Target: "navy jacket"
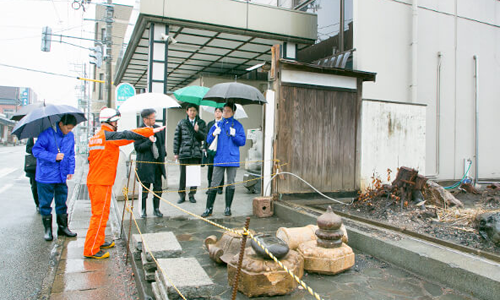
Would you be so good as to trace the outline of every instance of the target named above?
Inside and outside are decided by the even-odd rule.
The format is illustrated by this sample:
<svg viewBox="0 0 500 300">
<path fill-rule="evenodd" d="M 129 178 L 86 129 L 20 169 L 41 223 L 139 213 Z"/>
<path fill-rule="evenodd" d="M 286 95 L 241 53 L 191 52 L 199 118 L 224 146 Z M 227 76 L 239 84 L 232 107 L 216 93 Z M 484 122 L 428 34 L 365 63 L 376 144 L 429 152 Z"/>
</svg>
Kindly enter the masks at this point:
<svg viewBox="0 0 500 300">
<path fill-rule="evenodd" d="M 50 127 L 41 133 L 32 149 L 33 155 L 37 158 L 36 181 L 38 182 L 50 184 L 55 183 L 66 183 L 67 175 L 74 174 L 75 167 L 74 136 L 72 132 L 70 132 L 64 136 L 60 129 L 56 124 L 57 134 L 52 127 Z M 61 153 L 64 153 L 64 157 L 62 161 L 58 162 L 55 160 L 58 153 L 57 147 L 59 147 Z"/>
<path fill-rule="evenodd" d="M 246 141 L 245 131 L 241 123 L 232 117 L 228 119 L 223 119 L 215 124 L 221 129 L 218 139 L 217 150 L 214 159 L 214 167 L 240 167 L 240 156 L 239 147 L 244 146 Z M 216 128 L 215 125 L 210 128 L 209 134 L 207 136 L 207 143 L 210 145 L 215 138 L 212 134 Z M 234 137 L 229 135 L 231 126 L 235 129 L 236 133 Z"/>
</svg>

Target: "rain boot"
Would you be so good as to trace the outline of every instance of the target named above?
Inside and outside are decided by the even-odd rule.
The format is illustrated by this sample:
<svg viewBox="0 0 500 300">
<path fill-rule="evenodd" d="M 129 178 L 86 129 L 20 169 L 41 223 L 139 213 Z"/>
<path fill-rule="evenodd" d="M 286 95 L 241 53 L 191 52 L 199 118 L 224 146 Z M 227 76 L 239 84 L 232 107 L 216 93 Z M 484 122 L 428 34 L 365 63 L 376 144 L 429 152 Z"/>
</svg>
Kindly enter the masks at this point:
<svg viewBox="0 0 500 300">
<path fill-rule="evenodd" d="M 42 219 L 45 231 L 44 238 L 47 241 L 51 241 L 53 240 L 52 229 L 52 215 L 48 215 L 46 216 L 42 216 Z"/>
<path fill-rule="evenodd" d="M 58 231 L 58 235 L 61 236 L 63 235 L 69 237 L 76 237 L 77 235 L 77 233 L 75 233 L 69 230 L 68 225 L 68 215 L 66 214 L 59 214 L 57 215 Z"/>
<path fill-rule="evenodd" d="M 209 193 L 207 197 L 206 211 L 200 216 L 203 217 L 207 217 L 212 215 L 213 210 L 213 206 L 216 198 L 217 192 L 217 190 L 216 189 L 212 189 L 208 191 L 210 192 Z"/>
<path fill-rule="evenodd" d="M 160 199 L 156 197 L 154 197 L 153 200 L 154 211 L 154 215 L 157 217 L 163 217 L 163 215 L 160 211 L 159 209 L 159 205 Z"/>
<path fill-rule="evenodd" d="M 147 208 L 147 201 L 148 193 L 143 193 L 142 198 L 142 205 L 141 218 L 146 218 L 147 216 L 147 212 L 146 214 Z"/>
<path fill-rule="evenodd" d="M 231 210 L 231 206 L 233 201 L 235 190 L 234 188 L 228 189 L 230 188 L 226 188 L 225 201 L 225 210 L 224 215 L 226 216 L 230 216 L 232 215 Z"/>
</svg>

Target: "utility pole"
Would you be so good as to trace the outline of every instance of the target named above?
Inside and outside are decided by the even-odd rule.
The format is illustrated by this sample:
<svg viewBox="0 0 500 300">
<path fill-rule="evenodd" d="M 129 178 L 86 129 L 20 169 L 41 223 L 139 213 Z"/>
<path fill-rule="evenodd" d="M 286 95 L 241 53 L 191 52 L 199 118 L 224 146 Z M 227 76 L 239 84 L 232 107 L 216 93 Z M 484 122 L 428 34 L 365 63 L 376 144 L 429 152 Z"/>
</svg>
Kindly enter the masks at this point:
<svg viewBox="0 0 500 300">
<path fill-rule="evenodd" d="M 105 21 L 106 23 L 106 30 L 105 43 L 106 47 L 105 56 L 106 65 L 105 94 L 105 98 L 107 103 L 107 107 L 112 107 L 112 47 L 112 34 L 113 20 L 114 8 L 112 0 L 107 0 Z"/>
</svg>

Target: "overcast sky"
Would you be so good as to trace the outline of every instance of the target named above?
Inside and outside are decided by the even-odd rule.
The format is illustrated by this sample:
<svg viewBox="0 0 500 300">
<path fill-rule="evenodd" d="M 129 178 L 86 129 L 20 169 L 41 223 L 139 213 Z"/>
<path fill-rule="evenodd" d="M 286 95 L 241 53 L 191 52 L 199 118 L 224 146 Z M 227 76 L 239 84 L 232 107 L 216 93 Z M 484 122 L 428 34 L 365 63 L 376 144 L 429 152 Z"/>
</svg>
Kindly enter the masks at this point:
<svg viewBox="0 0 500 300">
<path fill-rule="evenodd" d="M 82 64 L 86 64 L 89 71 L 89 50 L 84 49 L 58 42 L 59 38 L 54 36 L 50 52 L 41 52 L 41 43 L 42 27 L 50 26 L 54 35 L 60 34 L 70 36 L 92 38 L 94 25 L 93 21 L 83 21 L 84 17 L 92 20 L 95 16 L 95 4 L 87 5 L 85 13 L 82 8 L 76 10 L 71 7 L 73 0 L 0 0 L 0 86 L 13 86 L 30 87 L 37 93 L 39 100 L 45 99 L 47 103 L 63 103 L 77 106 L 76 86 L 80 85 L 81 81 L 76 79 L 77 76 L 83 77 L 83 71 Z M 62 41 L 86 47 L 92 47 L 94 42 L 62 37 Z M 3 65 L 9 65 L 19 67 L 72 76 L 73 78 L 51 75 L 7 67 Z M 133 1 L 121 0 L 112 2 L 132 5 Z M 103 0 L 93 2 L 103 3 Z"/>
</svg>

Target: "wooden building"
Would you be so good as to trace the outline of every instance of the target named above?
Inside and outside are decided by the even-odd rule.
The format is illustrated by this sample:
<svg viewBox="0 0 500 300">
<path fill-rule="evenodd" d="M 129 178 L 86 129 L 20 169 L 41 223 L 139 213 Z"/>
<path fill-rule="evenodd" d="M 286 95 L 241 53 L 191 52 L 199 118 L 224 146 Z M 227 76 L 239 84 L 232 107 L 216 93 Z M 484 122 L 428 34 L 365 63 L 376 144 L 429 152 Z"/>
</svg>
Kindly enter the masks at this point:
<svg viewBox="0 0 500 300">
<path fill-rule="evenodd" d="M 362 82 L 367 81 L 375 81 L 375 73 L 327 67 L 283 59 L 273 59 L 270 76 L 273 85 L 275 105 L 274 124 L 274 158 L 284 165 L 281 171 L 292 173 L 299 176 L 323 193 L 332 194 L 358 191 L 360 187 L 360 130 L 362 91 Z M 273 193 L 286 194 L 305 194 L 314 192 L 309 186 L 293 176 L 283 176 L 280 180 L 276 180 L 273 189 Z M 275 46 L 273 53 L 280 53 L 279 47 Z"/>
</svg>

